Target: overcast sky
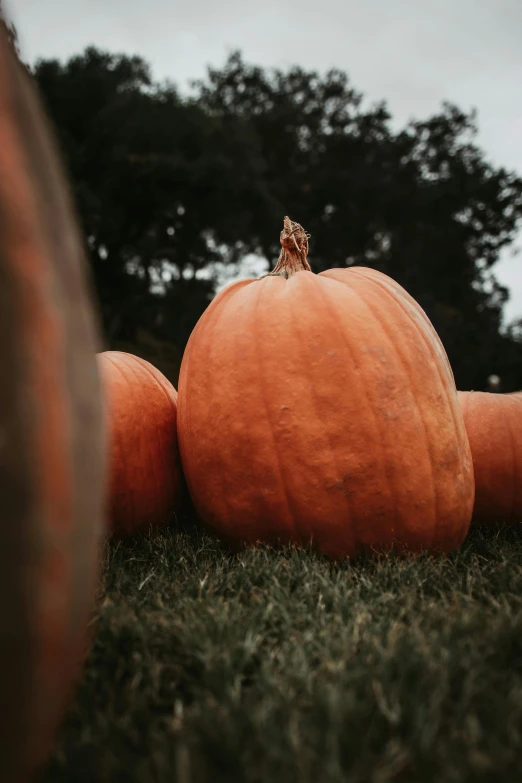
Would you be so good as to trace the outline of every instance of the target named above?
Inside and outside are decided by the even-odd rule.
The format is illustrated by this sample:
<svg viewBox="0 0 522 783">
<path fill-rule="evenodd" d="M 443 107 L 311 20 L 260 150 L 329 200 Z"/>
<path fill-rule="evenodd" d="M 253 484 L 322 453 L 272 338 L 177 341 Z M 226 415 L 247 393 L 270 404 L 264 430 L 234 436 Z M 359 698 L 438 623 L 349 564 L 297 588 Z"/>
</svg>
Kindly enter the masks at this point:
<svg viewBox="0 0 522 783">
<path fill-rule="evenodd" d="M 151 64 L 156 79 L 170 78 L 182 88 L 188 80 L 204 75 L 207 64 L 222 65 L 230 50 L 240 48 L 247 60 L 266 66 L 285 66 L 296 64 L 323 71 L 335 66 L 348 72 L 355 88 L 363 92 L 369 101 L 386 100 L 397 124 L 402 124 L 412 117 L 422 118 L 437 110 L 445 98 L 455 102 L 463 109 L 477 108 L 481 144 L 491 161 L 522 173 L 522 0 L 313 0 L 187 0 L 7 0 L 7 8 L 18 27 L 23 55 L 30 63 L 39 56 L 65 58 L 81 51 L 89 43 L 109 50 L 143 55 Z M 496 268 L 497 277 L 512 290 L 512 298 L 506 309 L 507 320 L 522 315 L 522 254 L 514 259 L 508 252 Z"/>
</svg>

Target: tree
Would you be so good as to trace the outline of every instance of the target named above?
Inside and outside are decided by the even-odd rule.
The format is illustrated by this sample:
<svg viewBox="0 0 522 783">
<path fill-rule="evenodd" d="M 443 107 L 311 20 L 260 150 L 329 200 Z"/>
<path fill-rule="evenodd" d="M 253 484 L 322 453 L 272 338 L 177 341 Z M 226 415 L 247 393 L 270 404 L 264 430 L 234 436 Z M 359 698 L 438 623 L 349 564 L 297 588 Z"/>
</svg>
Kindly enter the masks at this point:
<svg viewBox="0 0 522 783">
<path fill-rule="evenodd" d="M 442 338 L 462 389 L 483 385 L 490 371 L 511 376 L 508 385 L 522 385 L 520 370 L 514 371 L 513 352 L 522 359 L 519 346 L 499 334 L 502 308 L 508 292 L 499 285 L 491 271 L 502 249 L 513 241 L 522 213 L 522 179 L 489 165 L 475 142 L 477 130 L 474 117 L 447 103 L 439 113 L 425 121 L 412 122 L 398 134 L 391 133 L 388 112 L 382 103 L 364 110 L 361 96 L 352 89 L 345 74 L 333 70 L 324 77 L 295 68 L 287 72 L 268 72 L 245 65 L 238 53 L 231 57 L 223 70 L 210 70 L 207 81 L 197 84 L 200 102 L 213 116 L 248 124 L 264 162 L 265 188 L 270 194 L 263 221 L 259 204 L 256 218 L 264 230 L 259 242 L 267 256 L 276 256 L 276 243 L 267 244 L 277 232 L 267 230 L 284 210 L 296 216 L 312 235 L 312 266 L 318 271 L 329 266 L 367 265 L 378 268 L 400 282 L 424 307 Z"/>
<path fill-rule="evenodd" d="M 6 34 L 8 40 L 17 56 L 18 58 L 20 54 L 18 43 L 18 36 L 16 28 L 10 20 L 4 10 L 2 0 L 0 0 L 0 30 Z"/>
<path fill-rule="evenodd" d="M 436 115 L 393 133 L 385 104 L 367 106 L 344 73 L 333 69 L 324 76 L 298 68 L 269 71 L 245 64 L 237 52 L 219 69 L 210 69 L 206 79 L 195 84 L 192 96 L 182 97 L 171 84 L 155 84 L 144 60 L 104 53 L 92 48 L 63 65 L 55 61 L 40 61 L 33 70 L 56 125 L 67 158 L 88 241 L 107 337 L 111 344 L 136 343 L 144 332 L 159 341 L 176 343 L 179 358 L 188 335 L 214 291 L 213 266 L 217 261 L 232 265 L 251 251 L 275 260 L 282 216 L 290 213 L 311 232 L 311 264 L 316 271 L 330 266 L 367 265 L 379 268 L 403 284 L 427 311 L 445 344 L 460 388 L 481 388 L 492 371 L 502 376 L 506 387 L 522 386 L 522 347 L 515 334 L 499 335 L 502 307 L 507 292 L 498 285 L 492 270 L 501 250 L 513 240 L 522 212 L 522 180 L 507 171 L 491 167 L 476 144 L 476 119 L 447 104 Z"/>
<path fill-rule="evenodd" d="M 213 295 L 213 280 L 196 276 L 222 257 L 214 238 L 215 226 L 226 225 L 235 209 L 244 211 L 256 172 L 245 148 L 240 157 L 243 168 L 235 166 L 242 142 L 227 135 L 220 122 L 209 117 L 196 102 L 181 99 L 172 85 L 153 85 L 147 65 L 141 58 L 110 55 L 91 48 L 63 65 L 56 61 L 38 61 L 33 71 L 56 127 L 69 167 L 88 244 L 107 337 L 111 344 L 132 344 L 144 330 L 177 345 L 178 358 L 195 322 Z"/>
</svg>

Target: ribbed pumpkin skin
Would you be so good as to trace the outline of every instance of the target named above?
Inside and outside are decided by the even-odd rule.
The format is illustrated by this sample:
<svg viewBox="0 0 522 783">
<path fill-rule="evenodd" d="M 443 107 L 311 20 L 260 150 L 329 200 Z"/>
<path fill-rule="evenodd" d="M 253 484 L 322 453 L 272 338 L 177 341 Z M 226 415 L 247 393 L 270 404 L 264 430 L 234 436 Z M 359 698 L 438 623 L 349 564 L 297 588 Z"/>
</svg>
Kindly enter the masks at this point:
<svg viewBox="0 0 522 783">
<path fill-rule="evenodd" d="M 83 251 L 74 220 L 68 192 L 42 110 L 28 78 L 14 58 L 0 32 L 0 343 L 2 347 L 2 369 L 0 376 L 0 572 L 0 780 L 4 783 L 25 782 L 50 750 L 57 725 L 62 716 L 84 652 L 98 574 L 99 544 L 104 525 L 105 453 L 104 419 L 95 357 L 98 335 L 89 297 Z"/>
<path fill-rule="evenodd" d="M 513 524 L 522 522 L 522 394 L 499 394 L 483 392 L 458 392 L 472 453 L 474 468 L 476 491 L 473 521 L 484 524 L 498 522 Z"/>
<path fill-rule="evenodd" d="M 471 457 L 453 378 L 444 349 L 424 312 L 398 284 L 379 272 L 363 268 L 329 270 L 318 275 L 301 270 L 288 279 L 272 276 L 231 284 L 218 295 L 198 322 L 187 346 L 179 376 L 178 431 L 183 469 L 196 510 L 209 528 L 235 547 L 241 542 L 309 542 L 332 558 L 351 556 L 366 548 L 387 549 L 394 545 L 416 552 L 425 549 L 448 551 L 461 543 L 467 533 L 473 505 L 474 487 Z"/>
<path fill-rule="evenodd" d="M 134 355 L 116 351 L 100 353 L 98 359 L 107 404 L 110 439 L 110 462 L 109 523 L 113 532 L 119 535 L 146 530 L 150 526 L 159 526 L 166 523 L 179 510 L 182 487 L 181 470 L 177 438 L 177 392 L 165 376 L 150 363 Z"/>
</svg>

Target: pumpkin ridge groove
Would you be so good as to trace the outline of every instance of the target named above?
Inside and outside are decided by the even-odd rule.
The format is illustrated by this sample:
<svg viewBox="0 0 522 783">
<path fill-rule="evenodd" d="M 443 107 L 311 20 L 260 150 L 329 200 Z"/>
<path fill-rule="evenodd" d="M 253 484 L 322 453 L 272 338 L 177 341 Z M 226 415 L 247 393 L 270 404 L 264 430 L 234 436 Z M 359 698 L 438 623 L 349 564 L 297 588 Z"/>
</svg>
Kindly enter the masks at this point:
<svg viewBox="0 0 522 783">
<path fill-rule="evenodd" d="M 444 392 L 447 400 L 451 403 L 446 388 L 439 364 L 436 358 L 432 344 L 427 338 L 416 319 L 410 319 L 416 330 L 429 351 L 436 369 Z M 372 279 L 372 282 L 379 286 L 387 295 L 395 301 L 406 314 L 409 314 L 403 302 L 399 300 L 399 297 L 395 297 L 393 293 L 388 286 L 381 281 Z M 454 407 L 450 404 L 451 415 L 455 431 L 458 432 L 463 428 L 457 426 L 457 421 Z M 437 516 L 433 541 L 435 541 L 439 526 L 439 521 Z M 454 379 L 451 373 L 451 380 L 454 385 Z M 458 544 L 462 543 L 459 535 Z M 362 275 L 367 279 L 367 275 Z"/>
<path fill-rule="evenodd" d="M 177 408 L 174 402 L 171 397 L 167 391 L 164 387 L 162 381 L 158 378 L 155 375 L 141 358 L 137 356 L 135 358 L 138 362 L 141 367 L 156 383 L 162 391 L 169 403 L 177 417 Z"/>
<path fill-rule="evenodd" d="M 260 348 L 261 342 L 259 338 L 259 326 L 254 328 L 258 371 L 259 371 L 261 396 L 265 410 L 265 414 L 274 447 L 283 495 L 288 509 L 290 526 L 293 528 L 294 540 L 296 533 L 296 518 L 293 511 L 289 493 L 287 489 L 284 476 L 283 465 L 279 452 L 278 446 L 269 409 L 266 392 L 266 388 L 263 370 L 263 363 L 262 352 Z M 264 321 L 259 315 L 262 298 L 260 292 L 257 297 L 256 308 L 256 315 L 259 320 Z"/>
<path fill-rule="evenodd" d="M 403 370 L 408 380 L 407 388 L 410 390 L 410 395 L 422 426 L 429 464 L 431 480 L 433 491 L 433 504 L 434 518 L 433 531 L 429 548 L 432 548 L 437 536 L 437 531 L 439 515 L 438 510 L 438 498 L 434 470 L 434 463 L 433 454 L 425 420 L 418 403 L 415 394 L 411 391 L 413 375 L 411 365 L 404 359 L 402 351 L 400 348 L 400 341 L 395 342 L 392 337 L 388 324 L 384 322 L 376 315 L 373 307 L 369 305 L 367 301 L 360 291 L 355 292 L 365 304 L 375 319 L 380 325 L 382 330 L 389 342 L 391 349 L 396 355 Z"/>
<path fill-rule="evenodd" d="M 424 343 L 428 346 L 432 358 L 434 358 L 434 351 L 433 346 L 430 341 L 426 339 L 426 336 L 416 320 L 410 318 L 417 331 L 421 336 Z M 372 283 L 374 283 L 387 293 L 388 297 L 396 301 L 396 298 L 393 291 L 382 281 L 372 279 Z M 434 359 L 434 363 L 437 368 L 437 372 L 442 383 L 442 386 L 445 387 L 438 362 Z M 454 407 L 450 406 L 452 414 L 452 418 L 456 429 L 458 430 Z M 398 301 L 402 310 L 408 315 L 408 311 L 403 303 L 397 296 L 397 301 Z M 446 354 L 446 365 L 453 383 L 454 381 L 451 368 L 448 362 Z M 429 324 L 435 332 L 434 328 L 429 321 Z M 440 343 L 444 351 L 445 350 L 441 342 Z M 366 275 L 363 276 L 368 279 Z"/>
<path fill-rule="evenodd" d="M 221 382 L 221 376 L 216 377 L 214 361 L 214 349 L 216 345 L 216 341 L 210 338 L 208 341 L 209 346 L 208 353 L 208 360 L 204 370 L 205 388 L 207 389 L 208 399 L 212 401 L 214 385 Z M 230 489 L 227 479 L 227 471 L 224 467 L 222 459 L 214 461 L 219 475 L 219 480 L 223 490 L 221 494 L 221 502 L 226 510 L 227 516 L 227 529 L 230 533 L 230 527 L 231 507 L 229 499 L 230 495 Z M 209 319 L 209 323 L 207 327 L 207 331 L 201 330 L 207 342 L 206 334 L 212 335 L 220 323 L 227 319 L 227 315 L 226 308 L 215 307 L 213 310 L 208 309 Z M 231 299 L 236 292 L 235 288 L 227 292 L 221 292 L 221 299 Z M 190 394 L 185 394 L 185 400 L 181 402 L 187 407 L 190 406 Z M 244 286 L 232 283 L 239 290 L 243 290 Z M 197 329 L 199 324 L 194 328 Z"/>
<path fill-rule="evenodd" d="M 379 278 L 366 272 L 377 272 L 377 270 L 366 269 L 360 267 L 356 269 L 354 267 L 351 271 L 355 276 L 368 280 L 386 290 L 389 296 L 397 297 L 404 311 L 404 303 L 406 303 L 420 316 L 422 321 L 431 329 L 433 340 L 441 350 L 441 357 L 448 372 L 454 382 L 453 370 L 451 366 L 444 346 L 439 336 L 429 318 L 416 299 L 415 299 L 393 279 L 380 273 Z M 394 285 L 398 286 L 399 291 L 395 289 Z M 431 345 L 432 353 L 435 346 Z M 384 275 L 385 279 L 381 279 Z"/>
<path fill-rule="evenodd" d="M 381 444 L 380 454 L 384 454 L 384 437 L 375 408 L 368 396 L 363 394 L 362 396 L 367 402 L 367 409 L 371 412 Z M 393 506 L 395 518 L 395 524 L 398 523 L 397 505 L 394 491 L 386 465 L 386 461 L 382 457 L 381 462 L 388 490 L 393 501 Z M 339 316 L 323 289 L 322 296 L 327 310 L 330 314 L 332 321 L 337 325 L 340 321 Z M 354 369 L 358 369 L 358 363 L 355 358 L 349 341 L 346 336 L 342 325 L 338 330 L 352 360 Z M 334 279 L 325 277 L 323 280 L 330 280 L 334 283 L 339 282 Z M 348 285 L 351 292 L 356 294 L 352 286 Z M 394 526 L 394 535 L 398 532 Z"/>
<path fill-rule="evenodd" d="M 128 383 L 125 374 L 122 369 L 118 364 L 118 363 L 114 361 L 113 357 L 107 356 L 106 358 L 110 363 L 120 374 L 126 383 Z M 132 525 L 136 524 L 136 516 L 135 505 L 136 504 L 132 503 Z M 134 395 L 134 390 L 133 393 Z"/>
<path fill-rule="evenodd" d="M 347 525 L 350 531 L 353 544 L 354 544 L 354 551 L 357 547 L 357 542 L 354 533 L 352 522 L 352 511 L 350 499 L 348 493 L 344 493 L 345 503 L 347 508 L 348 516 Z M 332 444 L 330 435 L 328 433 L 327 437 L 332 458 L 333 463 L 338 476 L 341 477 L 341 472 L 339 469 L 339 465 Z M 317 418 L 321 421 L 321 407 L 317 401 L 317 395 L 315 391 L 315 385 L 311 383 L 312 393 L 314 401 L 314 407 L 316 411 Z M 301 319 L 297 319 L 297 325 L 296 330 L 299 334 L 300 330 L 299 324 Z M 301 351 L 302 362 L 306 366 L 306 359 Z M 319 293 L 319 298 L 324 299 L 325 297 L 324 292 Z M 303 340 L 299 340 L 299 345 L 303 345 Z M 315 286 L 316 289 L 320 289 L 322 286 Z M 318 281 L 316 280 L 312 279 L 313 283 Z M 312 291 L 314 287 L 309 286 Z M 292 313 L 293 316 L 292 308 L 289 308 Z"/>
<path fill-rule="evenodd" d="M 154 494 L 155 501 L 155 505 L 157 505 L 156 499 L 160 493 L 161 489 L 161 482 L 158 478 L 158 475 L 156 461 L 153 457 L 153 449 L 148 441 L 148 449 L 149 463 L 152 467 L 153 480 L 156 490 Z M 131 374 L 137 382 L 139 389 L 140 387 L 140 379 L 133 366 L 128 366 Z M 158 454 L 161 450 L 161 441 L 158 435 L 157 427 L 153 427 L 156 438 L 156 442 L 160 447 L 160 448 L 156 450 Z M 160 386 L 162 393 L 166 395 L 163 388 L 154 377 L 153 373 L 148 370 L 148 376 L 154 379 L 159 387 Z"/>
<path fill-rule="evenodd" d="M 175 394 L 175 399 L 173 400 L 167 389 L 165 389 L 161 378 L 157 378 L 145 361 L 141 359 L 141 357 L 136 356 L 135 359 L 140 366 L 157 385 L 161 390 L 167 401 L 169 406 L 173 412 L 175 423 L 175 432 L 178 449 L 178 468 L 180 464 L 179 459 L 179 440 L 177 434 L 177 416 L 178 412 L 177 405 L 177 390 L 173 387 Z M 161 486 L 157 485 L 158 492 L 157 496 L 161 496 Z"/>
</svg>

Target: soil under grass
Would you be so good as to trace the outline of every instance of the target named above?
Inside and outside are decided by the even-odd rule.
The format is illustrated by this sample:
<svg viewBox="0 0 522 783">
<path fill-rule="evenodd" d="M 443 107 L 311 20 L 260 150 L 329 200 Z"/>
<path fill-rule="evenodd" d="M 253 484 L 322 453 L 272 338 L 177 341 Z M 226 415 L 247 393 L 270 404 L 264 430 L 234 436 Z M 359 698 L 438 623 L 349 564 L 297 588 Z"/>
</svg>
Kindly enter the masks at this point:
<svg viewBox="0 0 522 783">
<path fill-rule="evenodd" d="M 260 781 L 305 783 L 415 781 L 518 781 L 522 779 L 522 531 L 500 529 L 473 532 L 461 551 L 448 558 L 398 559 L 391 557 L 333 565 L 307 552 L 257 550 L 231 556 L 214 540 L 200 533 L 170 532 L 107 545 L 104 581 L 100 596 L 95 639 L 76 700 L 66 719 L 55 753 L 44 775 L 45 783 L 143 783 Z"/>
</svg>

